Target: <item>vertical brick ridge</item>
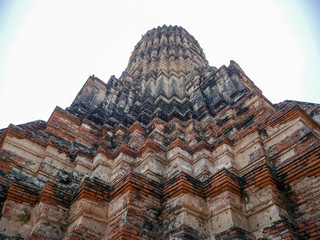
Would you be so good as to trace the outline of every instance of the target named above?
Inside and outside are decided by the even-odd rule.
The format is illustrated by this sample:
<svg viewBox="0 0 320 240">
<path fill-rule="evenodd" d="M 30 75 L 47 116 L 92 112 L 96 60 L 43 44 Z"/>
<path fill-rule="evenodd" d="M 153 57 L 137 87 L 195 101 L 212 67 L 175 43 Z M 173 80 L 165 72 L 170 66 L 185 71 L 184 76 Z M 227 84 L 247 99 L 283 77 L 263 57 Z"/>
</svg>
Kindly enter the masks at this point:
<svg viewBox="0 0 320 240">
<path fill-rule="evenodd" d="M 19 182 L 13 181 L 10 186 L 8 192 L 7 196 L 7 200 L 10 200 L 19 203 L 29 203 L 30 205 L 34 205 L 37 203 L 38 197 L 40 194 L 40 190 L 37 188 L 33 186 L 25 184 L 23 184 Z"/>
<path fill-rule="evenodd" d="M 276 186 L 278 186 L 278 174 L 274 167 L 270 165 L 266 163 L 253 169 L 249 172 L 241 176 L 241 181 L 243 186 L 247 187 L 252 185 L 256 186 L 261 189 L 269 185 Z"/>
<path fill-rule="evenodd" d="M 85 198 L 88 199 L 95 201 L 110 201 L 110 186 L 96 179 L 85 178 L 81 184 L 77 189 L 73 195 L 73 198 L 72 203 L 79 199 Z"/>
<path fill-rule="evenodd" d="M 276 238 L 287 240 L 296 240 L 301 239 L 297 233 L 295 228 L 288 220 L 284 218 L 284 219 L 278 221 L 273 223 L 272 226 L 268 227 L 264 229 L 263 234 L 266 239 L 278 239 Z"/>
<path fill-rule="evenodd" d="M 203 198 L 205 196 L 203 190 L 202 183 L 198 180 L 183 172 L 181 172 L 176 175 L 172 177 L 167 181 L 166 181 L 163 192 L 163 198 L 166 199 L 170 197 L 171 198 L 172 198 L 182 193 L 190 193 L 194 194 Z"/>
<path fill-rule="evenodd" d="M 318 239 L 320 236 L 320 227 L 318 223 L 320 222 L 320 211 L 319 207 L 320 201 L 320 194 L 316 191 L 312 191 L 313 185 L 318 186 L 319 179 L 320 175 L 319 171 L 320 163 L 320 147 L 317 147 L 296 158 L 290 162 L 287 162 L 280 167 L 278 171 L 283 185 L 283 190 L 286 200 L 286 205 L 291 218 L 291 222 L 295 224 L 296 232 L 301 239 Z"/>
<path fill-rule="evenodd" d="M 232 226 L 232 227 L 218 234 L 215 234 L 215 239 L 220 240 L 235 239 L 250 240 L 254 240 L 256 239 L 254 235 L 251 233 L 241 228 L 236 226 Z"/>
<path fill-rule="evenodd" d="M 196 239 L 203 240 L 207 239 L 207 236 L 205 236 L 198 231 L 189 226 L 185 225 L 181 225 L 178 229 L 174 230 L 173 230 L 165 235 L 166 236 L 161 237 L 161 240 L 179 239 L 190 240 Z"/>
<path fill-rule="evenodd" d="M 63 238 L 65 240 L 86 240 L 90 239 L 95 240 L 99 240 L 103 239 L 99 236 L 92 233 L 87 229 L 82 227 L 82 228 L 73 229 L 68 235 Z"/>
<path fill-rule="evenodd" d="M 10 181 L 6 178 L 0 175 L 0 212 L 2 212 L 2 208 L 4 204 L 7 197 L 8 192 L 10 187 L 11 181 Z M 0 174 L 2 174 L 1 170 L 0 169 Z"/>
<path fill-rule="evenodd" d="M 214 197 L 220 194 L 225 191 L 229 191 L 241 197 L 241 193 L 240 178 L 226 169 L 224 168 L 217 173 L 211 177 L 205 182 L 203 183 L 204 187 L 205 195 L 207 198 L 210 197 Z"/>
<path fill-rule="evenodd" d="M 47 181 L 39 197 L 39 202 L 45 202 L 50 204 L 54 206 L 60 205 L 66 208 L 69 208 L 71 201 L 73 193 L 73 190 L 70 189 L 63 186 L 62 185 L 53 183 L 54 182 Z"/>
<path fill-rule="evenodd" d="M 139 189 L 140 192 L 146 195 L 153 195 L 154 197 L 161 198 L 163 189 L 163 185 L 162 184 L 150 179 L 143 175 L 130 171 L 128 174 L 123 177 L 115 184 L 111 187 L 110 197 L 113 198 L 117 196 L 122 194 L 123 192 L 127 191 L 128 188 L 132 188 Z"/>
<path fill-rule="evenodd" d="M 37 232 L 33 232 L 31 235 L 25 238 L 27 240 L 41 240 L 39 239 L 44 240 L 54 240 L 50 237 L 49 237 L 42 233 Z"/>
</svg>

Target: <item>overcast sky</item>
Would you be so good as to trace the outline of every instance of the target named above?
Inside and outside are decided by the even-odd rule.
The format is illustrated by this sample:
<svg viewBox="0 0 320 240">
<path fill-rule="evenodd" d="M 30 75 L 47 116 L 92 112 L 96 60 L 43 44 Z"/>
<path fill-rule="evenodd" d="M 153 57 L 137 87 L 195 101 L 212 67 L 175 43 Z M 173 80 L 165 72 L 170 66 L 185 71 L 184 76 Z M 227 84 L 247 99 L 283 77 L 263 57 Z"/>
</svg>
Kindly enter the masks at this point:
<svg viewBox="0 0 320 240">
<path fill-rule="evenodd" d="M 89 76 L 93 74 L 105 82 L 113 75 L 119 77 L 126 67 L 131 53 L 143 33 L 162 24 L 182 26 L 195 37 L 204 51 L 211 66 L 228 65 L 230 60 L 235 60 L 250 78 L 271 102 L 276 103 L 289 99 L 309 102 L 320 103 L 320 1 L 315 0 L 249 1 L 240 0 L 202 1 L 173 0 L 151 1 L 122 1 L 41 0 L 0 0 L 0 129 L 6 127 L 11 123 L 18 124 L 41 119 L 47 121 L 56 105 L 65 108 L 69 106 Z"/>
</svg>

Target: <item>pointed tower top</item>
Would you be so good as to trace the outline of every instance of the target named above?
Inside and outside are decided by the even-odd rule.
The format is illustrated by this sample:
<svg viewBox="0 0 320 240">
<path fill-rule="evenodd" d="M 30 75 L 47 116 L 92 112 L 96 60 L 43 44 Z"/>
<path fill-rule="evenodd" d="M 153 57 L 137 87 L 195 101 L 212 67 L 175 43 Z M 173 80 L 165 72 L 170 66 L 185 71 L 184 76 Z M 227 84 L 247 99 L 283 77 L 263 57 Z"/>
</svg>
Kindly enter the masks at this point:
<svg viewBox="0 0 320 240">
<path fill-rule="evenodd" d="M 228 67 L 223 66 L 218 69 L 214 67 L 210 67 L 198 42 L 182 27 L 166 25 L 148 30 L 135 47 L 126 69 L 119 79 L 112 76 L 107 84 L 94 77 L 90 77 L 72 104 L 67 110 L 82 119 L 86 118 L 99 125 L 115 126 L 119 124 L 128 127 L 136 121 L 148 125 L 155 117 L 167 122 L 175 118 L 185 121 L 191 118 L 200 120 L 209 115 L 214 116 L 224 108 L 232 105 L 248 94 L 259 90 L 233 60 Z"/>
<path fill-rule="evenodd" d="M 163 72 L 167 75 L 170 75 L 172 71 L 179 73 L 187 74 L 199 68 L 207 68 L 209 65 L 204 53 L 197 40 L 184 29 L 184 28 L 176 26 L 165 26 L 154 28 L 145 34 L 135 47 L 133 52 L 129 60 L 129 63 L 126 72 L 137 78 Z"/>
</svg>

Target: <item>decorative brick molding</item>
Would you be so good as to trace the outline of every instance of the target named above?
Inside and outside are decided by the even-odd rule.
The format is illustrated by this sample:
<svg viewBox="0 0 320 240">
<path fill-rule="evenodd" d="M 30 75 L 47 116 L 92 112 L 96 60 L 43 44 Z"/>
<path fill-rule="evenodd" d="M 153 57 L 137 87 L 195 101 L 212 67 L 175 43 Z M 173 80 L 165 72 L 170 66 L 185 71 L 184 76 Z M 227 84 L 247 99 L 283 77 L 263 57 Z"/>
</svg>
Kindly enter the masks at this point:
<svg viewBox="0 0 320 240">
<path fill-rule="evenodd" d="M 198 42 L 185 29 L 175 26 L 164 26 L 148 31 L 135 47 L 127 67 L 119 79 L 113 76 L 105 83 L 95 76 L 90 76 L 70 106 L 64 110 L 59 107 L 55 108 L 48 121 L 37 121 L 19 125 L 11 125 L 0 131 L 0 238 L 9 239 L 235 239 L 318 239 L 320 235 L 320 180 L 320 105 L 293 101 L 272 104 L 246 75 L 236 62 L 230 60 L 230 66 L 210 67 Z"/>
</svg>

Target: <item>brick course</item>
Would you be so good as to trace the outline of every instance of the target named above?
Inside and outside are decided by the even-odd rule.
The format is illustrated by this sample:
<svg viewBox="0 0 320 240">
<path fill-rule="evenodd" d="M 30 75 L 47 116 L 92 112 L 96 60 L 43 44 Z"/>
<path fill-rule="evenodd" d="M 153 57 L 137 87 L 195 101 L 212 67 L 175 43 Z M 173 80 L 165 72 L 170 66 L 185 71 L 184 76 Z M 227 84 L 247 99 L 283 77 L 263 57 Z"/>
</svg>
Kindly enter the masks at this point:
<svg viewBox="0 0 320 240">
<path fill-rule="evenodd" d="M 320 149 L 319 104 L 288 101 L 273 105 L 233 60 L 228 67 L 215 68 L 209 65 L 198 42 L 181 27 L 164 26 L 147 32 L 136 46 L 125 71 L 119 79 L 113 76 L 105 83 L 95 76 L 90 76 L 68 109 L 55 108 L 48 121 L 37 121 L 20 125 L 11 125 L 0 131 L 0 238 L 9 239 L 188 239 L 320 239 Z"/>
</svg>

